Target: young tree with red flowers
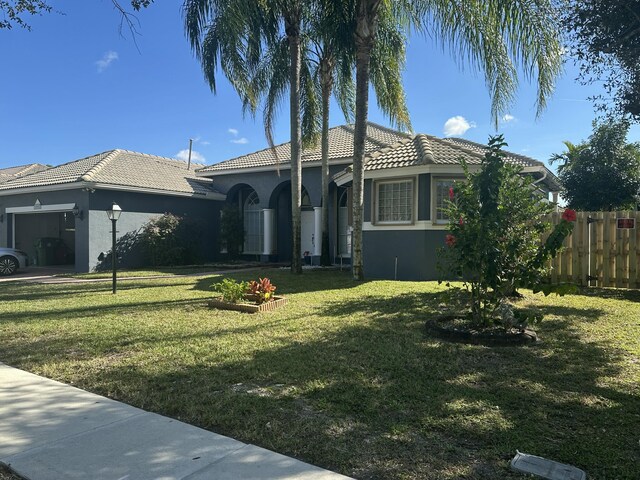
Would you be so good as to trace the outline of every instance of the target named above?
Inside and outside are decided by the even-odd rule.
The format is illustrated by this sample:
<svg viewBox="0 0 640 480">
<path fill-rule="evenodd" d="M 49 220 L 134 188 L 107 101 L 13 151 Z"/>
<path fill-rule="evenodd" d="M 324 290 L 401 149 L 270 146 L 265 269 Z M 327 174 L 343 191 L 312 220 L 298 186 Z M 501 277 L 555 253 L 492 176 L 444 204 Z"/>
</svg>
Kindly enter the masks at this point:
<svg viewBox="0 0 640 480">
<path fill-rule="evenodd" d="M 441 249 L 444 273 L 448 278 L 457 277 L 463 279 L 470 295 L 471 317 L 477 325 L 487 327 L 493 324 L 498 308 L 504 304 L 504 300 L 518 289 L 526 287 L 547 292 L 552 288 L 546 284 L 548 259 L 555 255 L 560 248 L 565 237 L 571 233 L 575 219 L 575 212 L 567 210 L 561 222 L 543 243 L 542 238 L 551 226 L 543 220 L 553 207 L 536 193 L 530 178 L 521 174 L 521 168 L 504 162 L 501 148 L 506 145 L 502 136 L 490 138 L 488 151 L 478 172 L 472 174 L 464 163 L 466 182 L 457 182 L 450 191 L 447 213 L 450 220 L 449 233 L 445 239 L 446 246 Z"/>
</svg>

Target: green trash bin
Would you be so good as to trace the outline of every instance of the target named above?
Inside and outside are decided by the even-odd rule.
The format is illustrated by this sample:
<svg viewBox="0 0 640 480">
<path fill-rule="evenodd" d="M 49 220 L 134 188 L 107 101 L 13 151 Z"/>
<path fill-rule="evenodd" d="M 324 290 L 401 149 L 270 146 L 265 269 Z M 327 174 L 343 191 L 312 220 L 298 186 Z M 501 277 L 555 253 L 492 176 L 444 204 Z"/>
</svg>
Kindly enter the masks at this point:
<svg viewBox="0 0 640 480">
<path fill-rule="evenodd" d="M 44 237 L 36 240 L 34 243 L 36 254 L 36 261 L 38 266 L 45 266 L 56 265 L 57 263 L 56 253 L 63 244 L 62 239 L 51 237 Z"/>
</svg>

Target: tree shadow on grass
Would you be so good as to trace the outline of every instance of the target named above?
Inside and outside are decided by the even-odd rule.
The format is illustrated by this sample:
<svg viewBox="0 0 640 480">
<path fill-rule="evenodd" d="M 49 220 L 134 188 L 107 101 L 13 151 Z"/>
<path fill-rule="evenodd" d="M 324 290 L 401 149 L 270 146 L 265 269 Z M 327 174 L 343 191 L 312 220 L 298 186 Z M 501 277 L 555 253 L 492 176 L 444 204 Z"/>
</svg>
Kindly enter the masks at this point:
<svg viewBox="0 0 640 480">
<path fill-rule="evenodd" d="M 106 293 L 111 294 L 112 290 L 112 285 L 108 282 L 89 282 L 91 283 L 47 284 L 25 284 L 15 285 L 16 288 L 8 289 L 3 289 L 0 293 L 0 302 L 6 302 L 22 300 L 46 300 L 55 297 L 72 297 L 91 293 L 102 294 Z M 118 291 L 127 291 L 168 287 L 185 286 L 185 283 L 170 282 L 164 283 L 154 283 L 150 281 L 139 281 L 135 283 L 129 282 L 118 283 L 117 288 Z"/>
<path fill-rule="evenodd" d="M 446 343 L 428 336 L 423 328 L 425 317 L 435 313 L 446 298 L 442 293 L 411 293 L 394 297 L 370 296 L 329 303 L 307 316 L 282 312 L 273 316 L 228 317 L 237 323 L 210 331 L 164 332 L 161 329 L 114 339 L 91 357 L 96 363 L 71 375 L 75 385 L 358 478 L 424 478 L 424 479 L 485 478 L 521 478 L 507 470 L 508 460 L 517 449 L 579 466 L 588 472 L 589 478 L 632 478 L 637 471 L 637 432 L 640 430 L 640 400 L 624 384 L 608 381 L 621 375 L 624 353 L 608 341 L 586 342 L 573 326 L 584 319 L 596 322 L 604 311 L 557 306 L 541 307 L 552 319 L 540 326 L 545 341 L 536 347 L 486 347 Z M 74 339 L 44 340 L 33 347 L 44 352 L 52 348 L 54 357 L 63 357 L 64 349 L 73 348 Z M 165 358 L 160 354 L 136 362 L 135 355 L 157 348 L 169 352 Z M 51 362 L 51 351 L 35 363 Z M 246 342 L 229 352 L 227 345 L 234 342 Z M 250 339 L 269 339 L 255 348 Z M 304 328 L 314 329 L 314 336 L 304 336 Z M 26 347 L 18 338 L 12 348 Z"/>
<path fill-rule="evenodd" d="M 573 294 L 571 295 L 577 295 L 589 297 L 594 297 L 606 299 L 613 299 L 630 301 L 635 302 L 640 302 L 640 290 L 635 289 L 588 287 L 590 288 L 583 287 Z"/>
<path fill-rule="evenodd" d="M 348 272 L 337 272 L 333 270 L 319 270 L 309 274 L 295 275 L 286 270 L 270 268 L 247 271 L 229 272 L 198 279 L 192 289 L 203 291 L 212 292 L 212 284 L 220 282 L 224 278 L 229 278 L 239 281 L 248 281 L 268 277 L 277 288 L 276 295 L 283 295 L 301 293 L 307 293 L 332 290 L 356 288 L 369 282 L 355 282 Z"/>
<path fill-rule="evenodd" d="M 586 343 L 568 331 L 556 330 L 557 339 L 537 348 L 489 348 L 442 343 L 428 338 L 406 318 L 380 315 L 361 326 L 350 326 L 311 342 L 292 342 L 285 346 L 255 352 L 250 359 L 220 364 L 204 358 L 197 365 L 173 367 L 161 374 L 119 365 L 102 373 L 102 381 L 107 390 L 132 403 L 225 434 L 361 478 L 511 478 L 505 462 L 517 449 L 575 464 L 587 470 L 593 479 L 632 475 L 638 453 L 628 438 L 640 404 L 638 398 L 621 390 L 601 385 L 601 380 L 619 374 L 620 353 L 607 344 Z"/>
</svg>

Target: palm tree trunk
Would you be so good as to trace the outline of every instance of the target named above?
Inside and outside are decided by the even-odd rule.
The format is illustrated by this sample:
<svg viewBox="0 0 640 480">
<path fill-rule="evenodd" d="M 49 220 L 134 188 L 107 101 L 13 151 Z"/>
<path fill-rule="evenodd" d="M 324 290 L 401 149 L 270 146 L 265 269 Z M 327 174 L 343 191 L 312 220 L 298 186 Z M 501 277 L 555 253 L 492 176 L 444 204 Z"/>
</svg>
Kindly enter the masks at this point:
<svg viewBox="0 0 640 480">
<path fill-rule="evenodd" d="M 300 73 L 301 49 L 299 31 L 299 14 L 296 22 L 294 14 L 294 20 L 286 21 L 286 29 L 289 43 L 290 55 L 290 124 L 291 146 L 291 187 L 292 229 L 292 252 L 291 273 L 302 274 L 301 247 L 301 192 L 302 184 L 301 180 L 302 172 L 301 161 L 302 139 L 300 113 Z"/>
<path fill-rule="evenodd" d="M 332 89 L 333 73 L 332 62 L 330 58 L 324 58 L 321 63 L 322 104 L 322 137 L 321 141 L 322 159 L 322 190 L 321 219 L 321 265 L 326 266 L 331 265 L 329 243 L 329 163 L 328 159 L 329 155 L 329 121 L 330 99 Z"/>
<path fill-rule="evenodd" d="M 353 170 L 353 205 L 352 216 L 353 220 L 352 255 L 352 274 L 354 280 L 364 280 L 363 243 L 362 227 L 363 223 L 364 183 L 364 163 L 368 110 L 369 76 L 370 71 L 371 51 L 376 31 L 378 10 L 381 0 L 358 0 L 357 24 L 355 34 L 356 50 L 356 101 Z"/>
</svg>

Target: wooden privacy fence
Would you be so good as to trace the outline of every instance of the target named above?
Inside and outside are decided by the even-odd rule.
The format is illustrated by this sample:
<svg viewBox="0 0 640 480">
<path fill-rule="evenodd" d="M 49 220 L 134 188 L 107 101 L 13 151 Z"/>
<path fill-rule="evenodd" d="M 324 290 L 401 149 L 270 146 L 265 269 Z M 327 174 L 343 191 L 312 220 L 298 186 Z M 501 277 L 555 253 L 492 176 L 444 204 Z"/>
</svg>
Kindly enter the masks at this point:
<svg viewBox="0 0 640 480">
<path fill-rule="evenodd" d="M 639 271 L 640 261 L 640 211 L 623 211 L 621 212 L 577 212 L 577 217 L 572 234 L 564 240 L 564 248 L 551 262 L 551 283 L 561 283 L 568 282 L 586 286 L 629 288 L 640 288 L 640 275 Z M 560 222 L 562 213 L 556 212 L 549 215 L 547 219 L 554 225 Z M 622 226 L 629 227 L 632 222 L 619 221 L 619 219 L 635 219 L 635 228 L 618 228 Z"/>
</svg>

